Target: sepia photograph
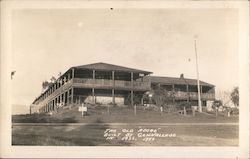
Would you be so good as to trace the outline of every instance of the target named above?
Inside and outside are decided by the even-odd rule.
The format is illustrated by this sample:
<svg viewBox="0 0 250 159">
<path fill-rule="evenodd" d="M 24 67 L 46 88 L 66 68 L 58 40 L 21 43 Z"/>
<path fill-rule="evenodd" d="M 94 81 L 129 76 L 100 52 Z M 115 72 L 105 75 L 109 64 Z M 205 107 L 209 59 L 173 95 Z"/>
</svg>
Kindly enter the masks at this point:
<svg viewBox="0 0 250 159">
<path fill-rule="evenodd" d="M 175 147 L 176 151 L 183 148 L 193 147 L 193 151 L 197 149 L 207 147 L 213 151 L 223 148 L 236 153 L 232 158 L 239 158 L 241 143 L 241 129 L 244 135 L 249 135 L 249 129 L 243 125 L 249 120 L 248 98 L 243 97 L 250 88 L 241 89 L 243 83 L 248 81 L 248 77 L 242 80 L 242 65 L 245 54 L 242 45 L 242 15 L 240 8 L 244 3 L 225 3 L 216 5 L 210 2 L 210 7 L 198 6 L 196 2 L 191 6 L 192 0 L 185 8 L 181 2 L 177 7 L 173 7 L 172 3 L 160 8 L 159 4 L 150 7 L 146 2 L 139 6 L 129 2 L 116 5 L 100 2 L 95 5 L 91 2 L 81 3 L 78 7 L 73 1 L 59 5 L 55 2 L 47 6 L 48 2 L 34 1 L 28 1 L 26 6 L 14 1 L 8 5 L 2 5 L 8 14 L 1 14 L 9 18 L 3 25 L 9 25 L 4 35 L 8 42 L 2 43 L 7 51 L 3 59 L 8 60 L 2 68 L 7 68 L 6 75 L 8 80 L 7 87 L 2 80 L 3 89 L 8 87 L 8 94 L 1 89 L 1 99 L 5 99 L 10 106 L 2 110 L 9 109 L 9 146 L 15 149 L 24 148 L 32 146 L 42 146 L 42 151 L 48 147 L 54 147 L 58 149 L 66 147 L 70 149 L 76 147 L 80 149 L 101 147 L 110 148 L 146 148 L 143 152 L 147 154 L 147 148 L 170 148 Z M 242 117 L 247 120 L 241 124 Z M 244 151 L 244 156 L 250 152 Z"/>
</svg>

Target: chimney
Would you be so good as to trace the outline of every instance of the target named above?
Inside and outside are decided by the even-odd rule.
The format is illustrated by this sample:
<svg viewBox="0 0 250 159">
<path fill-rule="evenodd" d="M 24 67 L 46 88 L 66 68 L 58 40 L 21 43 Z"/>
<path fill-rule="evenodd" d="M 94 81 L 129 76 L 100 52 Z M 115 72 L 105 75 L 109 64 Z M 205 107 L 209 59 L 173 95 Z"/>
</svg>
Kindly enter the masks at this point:
<svg viewBox="0 0 250 159">
<path fill-rule="evenodd" d="M 184 78 L 184 74 L 180 74 L 180 78 Z"/>
</svg>

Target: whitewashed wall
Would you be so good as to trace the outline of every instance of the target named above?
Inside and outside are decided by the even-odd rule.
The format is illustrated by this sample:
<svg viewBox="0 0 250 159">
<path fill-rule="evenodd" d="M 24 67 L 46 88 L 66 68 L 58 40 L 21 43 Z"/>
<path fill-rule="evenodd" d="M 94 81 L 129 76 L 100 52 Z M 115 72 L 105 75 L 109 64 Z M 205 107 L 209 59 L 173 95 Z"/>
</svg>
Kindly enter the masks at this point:
<svg viewBox="0 0 250 159">
<path fill-rule="evenodd" d="M 112 97 L 104 96 L 95 96 L 96 103 L 107 104 L 113 103 L 112 102 Z M 124 105 L 124 97 L 115 97 L 115 103 L 118 105 Z M 92 96 L 88 96 L 85 100 L 85 103 L 92 103 Z"/>
</svg>

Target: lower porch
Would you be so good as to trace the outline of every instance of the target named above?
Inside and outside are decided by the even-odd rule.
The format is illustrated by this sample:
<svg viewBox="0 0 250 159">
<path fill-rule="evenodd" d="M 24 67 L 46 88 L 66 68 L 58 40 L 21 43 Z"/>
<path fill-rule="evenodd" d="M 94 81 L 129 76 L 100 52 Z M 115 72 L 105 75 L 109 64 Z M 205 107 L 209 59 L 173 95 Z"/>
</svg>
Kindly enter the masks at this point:
<svg viewBox="0 0 250 159">
<path fill-rule="evenodd" d="M 105 105 L 109 104 L 116 105 L 127 105 L 142 104 L 143 100 L 143 94 L 146 93 L 142 91 L 124 90 L 104 89 L 97 89 L 91 88 L 93 89 L 83 88 L 74 88 L 73 93 L 73 104 L 80 104 L 84 103 L 89 104 L 100 104 Z"/>
</svg>

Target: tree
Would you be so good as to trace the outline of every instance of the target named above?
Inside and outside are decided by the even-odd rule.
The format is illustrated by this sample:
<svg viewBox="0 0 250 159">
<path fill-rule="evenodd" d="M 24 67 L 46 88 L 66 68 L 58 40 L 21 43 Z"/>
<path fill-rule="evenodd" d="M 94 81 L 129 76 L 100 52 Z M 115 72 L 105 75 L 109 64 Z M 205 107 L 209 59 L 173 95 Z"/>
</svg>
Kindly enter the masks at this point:
<svg viewBox="0 0 250 159">
<path fill-rule="evenodd" d="M 133 94 L 133 103 L 137 105 L 139 105 L 141 102 L 142 95 L 137 94 Z M 130 92 L 126 99 L 125 103 L 129 105 L 131 104 L 131 95 Z"/>
<path fill-rule="evenodd" d="M 234 105 L 231 99 L 231 91 L 229 90 L 218 90 L 216 94 L 216 99 L 221 102 L 220 105 L 222 105 L 224 107 L 230 107 Z"/>
<path fill-rule="evenodd" d="M 231 99 L 234 105 L 237 107 L 239 106 L 239 88 L 237 87 L 235 87 L 231 93 Z"/>
<path fill-rule="evenodd" d="M 51 83 L 55 83 L 56 79 L 53 75 L 50 79 Z"/>
<path fill-rule="evenodd" d="M 44 82 L 43 80 L 42 87 L 44 91 L 47 87 L 48 87 L 50 83 L 46 80 Z"/>
<path fill-rule="evenodd" d="M 154 89 L 153 100 L 155 102 L 156 106 L 160 107 L 158 108 L 162 107 L 166 110 L 168 111 L 166 112 L 172 112 L 176 110 L 176 108 L 172 101 L 173 101 L 174 96 L 175 98 L 175 93 L 171 91 L 168 91 L 159 86 L 160 87 L 158 87 Z"/>
<path fill-rule="evenodd" d="M 222 100 L 215 100 L 212 106 L 214 109 L 219 108 L 221 106 L 223 106 L 223 104 Z"/>
<path fill-rule="evenodd" d="M 50 79 L 50 83 L 48 80 L 43 81 L 42 83 L 42 87 L 43 91 L 45 90 L 51 85 L 56 82 L 56 79 L 53 75 Z"/>
</svg>

